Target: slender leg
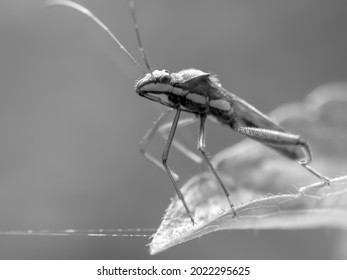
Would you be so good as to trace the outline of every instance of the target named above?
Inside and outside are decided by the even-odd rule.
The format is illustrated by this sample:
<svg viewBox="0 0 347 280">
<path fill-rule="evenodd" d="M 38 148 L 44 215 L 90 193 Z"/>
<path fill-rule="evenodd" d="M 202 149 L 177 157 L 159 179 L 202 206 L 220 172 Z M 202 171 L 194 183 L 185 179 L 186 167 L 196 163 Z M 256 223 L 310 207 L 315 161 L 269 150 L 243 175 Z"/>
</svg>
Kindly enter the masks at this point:
<svg viewBox="0 0 347 280">
<path fill-rule="evenodd" d="M 156 166 L 159 168 L 166 174 L 166 171 L 161 162 L 153 156 L 147 152 L 147 149 L 150 142 L 153 138 L 154 135 L 156 134 L 159 127 L 162 123 L 169 115 L 172 111 L 171 107 L 169 109 L 162 113 L 158 118 L 153 124 L 151 128 L 149 129 L 140 142 L 140 151 L 142 155 Z M 173 177 L 178 181 L 179 177 L 176 173 L 172 172 Z"/>
<path fill-rule="evenodd" d="M 204 127 L 207 115 L 205 113 L 204 115 L 200 115 L 200 126 L 198 140 L 198 150 L 200 151 L 208 165 L 211 170 L 218 181 L 224 192 L 228 200 L 230 206 L 233 211 L 234 211 L 234 206 L 230 198 L 230 192 L 226 186 L 224 184 L 208 157 L 205 150 L 206 146 L 206 140 L 205 127 Z"/>
<path fill-rule="evenodd" d="M 300 144 L 299 144 L 302 148 L 305 154 L 305 158 L 298 162 L 302 165 L 302 166 L 314 175 L 323 181 L 329 186 L 330 186 L 331 182 L 331 180 L 327 177 L 318 172 L 308 165 L 312 160 L 312 153 L 309 145 L 306 141 L 302 140 Z"/>
<path fill-rule="evenodd" d="M 168 110 L 161 114 L 158 118 L 153 124 L 151 128 L 145 134 L 140 142 L 140 151 L 142 155 L 152 163 L 159 168 L 166 174 L 166 171 L 161 162 L 156 158 L 147 152 L 147 149 L 150 143 L 154 136 L 158 132 L 166 141 L 173 122 L 169 122 L 162 124 L 167 118 L 172 111 L 172 108 L 169 108 Z M 200 157 L 191 151 L 181 143 L 173 139 L 172 145 L 189 158 L 197 163 L 201 163 L 202 161 Z M 197 121 L 196 117 L 190 118 L 178 121 L 177 127 L 183 127 L 193 123 Z M 173 171 L 173 175 L 176 181 L 179 181 L 179 176 Z"/>
<path fill-rule="evenodd" d="M 189 149 L 180 142 L 178 141 L 173 140 L 173 141 L 172 145 L 183 154 L 195 162 L 200 164 L 202 161 L 201 157 L 196 154 Z M 171 123 L 163 123 L 158 129 L 159 134 L 165 139 L 167 139 L 169 132 L 171 128 Z M 180 128 L 187 126 L 196 122 L 199 119 L 196 117 L 192 117 L 194 118 L 189 118 L 181 120 L 178 122 L 177 127 Z"/>
<path fill-rule="evenodd" d="M 170 149 L 176 130 L 180 115 L 181 111 L 181 110 L 178 106 L 176 114 L 174 118 L 170 132 L 167 140 L 165 144 L 162 156 L 162 162 L 165 169 L 174 187 L 179 199 L 181 200 L 184 206 L 187 213 L 193 224 L 194 224 L 194 220 L 190 213 L 189 209 L 185 201 L 184 197 L 179 188 L 176 181 L 175 180 L 171 171 L 167 164 L 168 157 Z"/>
<path fill-rule="evenodd" d="M 288 145 L 301 146 L 305 155 L 305 157 L 301 160 L 299 162 L 304 168 L 313 174 L 328 185 L 330 185 L 331 181 L 329 178 L 316 171 L 310 166 L 308 165 L 312 160 L 312 155 L 310 147 L 308 143 L 298 135 L 293 134 L 289 133 L 272 130 L 256 128 L 252 127 L 241 127 L 237 130 L 242 134 L 260 142 L 268 144 L 274 144 L 284 146 Z"/>
</svg>

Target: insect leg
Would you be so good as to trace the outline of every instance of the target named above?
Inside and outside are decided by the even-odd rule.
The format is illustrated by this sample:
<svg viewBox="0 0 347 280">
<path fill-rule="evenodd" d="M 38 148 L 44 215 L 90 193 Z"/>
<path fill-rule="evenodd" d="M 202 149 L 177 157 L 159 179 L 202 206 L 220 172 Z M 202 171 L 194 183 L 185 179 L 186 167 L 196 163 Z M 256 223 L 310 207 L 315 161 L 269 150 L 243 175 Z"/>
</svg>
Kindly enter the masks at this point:
<svg viewBox="0 0 347 280">
<path fill-rule="evenodd" d="M 161 162 L 153 156 L 146 151 L 150 143 L 154 136 L 158 132 L 166 140 L 169 134 L 172 124 L 172 122 L 168 122 L 164 124 L 162 124 L 167 118 L 171 112 L 173 108 L 169 108 L 168 110 L 161 114 L 158 118 L 153 124 L 151 128 L 145 134 L 140 142 L 140 151 L 143 156 L 156 166 L 159 167 L 166 175 L 166 171 Z M 189 158 L 197 163 L 201 163 L 202 161 L 200 157 L 191 151 L 181 143 L 174 139 L 172 145 Z M 190 118 L 178 121 L 177 127 L 183 127 L 193 123 L 198 120 L 195 116 L 194 118 Z M 175 179 L 177 181 L 179 180 L 179 176 L 174 172 L 172 172 Z"/>
<path fill-rule="evenodd" d="M 314 175 L 324 181 L 329 187 L 331 183 L 331 180 L 327 177 L 318 172 L 308 165 L 312 160 L 312 154 L 311 149 L 309 145 L 305 140 L 301 139 L 301 143 L 299 144 L 302 148 L 305 154 L 305 158 L 298 162 L 302 165 L 302 166 Z"/>
<path fill-rule="evenodd" d="M 207 116 L 206 114 L 202 114 L 201 116 L 200 114 L 200 124 L 198 140 L 198 150 L 200 151 L 208 165 L 211 170 L 222 188 L 228 200 L 230 206 L 232 210 L 234 210 L 234 206 L 231 200 L 230 199 L 230 195 L 231 195 L 229 190 L 224 184 L 217 172 L 215 168 L 212 164 L 207 155 L 205 150 L 206 146 L 206 140 L 205 127 L 205 123 Z"/>
<path fill-rule="evenodd" d="M 153 124 L 152 126 L 143 137 L 141 141 L 140 142 L 140 151 L 142 155 L 156 166 L 159 167 L 166 175 L 166 171 L 161 162 L 153 156 L 147 152 L 147 149 L 150 142 L 153 138 L 153 137 L 157 132 L 159 127 L 162 123 L 169 115 L 172 111 L 172 108 L 169 108 L 169 109 L 162 113 L 158 118 Z M 179 177 L 176 173 L 172 172 L 173 177 L 178 181 Z"/>
<path fill-rule="evenodd" d="M 201 157 L 196 154 L 190 150 L 180 142 L 174 139 L 172 145 L 177 149 L 183 154 L 192 160 L 197 163 L 201 163 L 202 161 Z M 163 123 L 158 129 L 159 134 L 165 139 L 167 139 L 171 127 L 171 123 Z M 194 123 L 199 120 L 198 119 L 197 117 L 192 117 L 194 118 L 189 118 L 181 120 L 178 122 L 177 127 L 181 128 Z"/>
<path fill-rule="evenodd" d="M 299 135 L 291 134 L 291 133 L 259 128 L 251 127 L 239 127 L 237 131 L 246 136 L 265 144 L 272 144 L 285 146 L 288 145 L 301 146 L 305 155 L 305 157 L 301 160 L 299 162 L 302 166 L 317 177 L 322 180 L 329 186 L 331 182 L 329 178 L 321 174 L 308 165 L 312 160 L 312 155 L 310 147 L 308 143 Z"/>
<path fill-rule="evenodd" d="M 188 207 L 185 201 L 184 197 L 179 188 L 176 181 L 175 180 L 172 173 L 167 164 L 168 157 L 170 149 L 176 130 L 180 115 L 181 111 L 181 110 L 178 106 L 176 114 L 172 123 L 171 129 L 167 140 L 165 144 L 162 156 L 162 162 L 165 169 L 174 187 L 179 199 L 181 200 L 184 206 L 187 213 L 193 224 L 194 224 L 194 220 L 191 215 Z"/>
</svg>

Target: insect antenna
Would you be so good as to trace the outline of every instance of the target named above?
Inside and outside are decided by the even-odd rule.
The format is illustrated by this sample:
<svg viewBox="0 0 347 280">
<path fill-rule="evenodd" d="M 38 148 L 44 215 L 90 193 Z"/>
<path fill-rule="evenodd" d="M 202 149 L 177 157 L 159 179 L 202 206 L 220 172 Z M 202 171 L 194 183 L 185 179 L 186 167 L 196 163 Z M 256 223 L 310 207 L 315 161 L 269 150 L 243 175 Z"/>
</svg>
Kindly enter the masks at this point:
<svg viewBox="0 0 347 280">
<path fill-rule="evenodd" d="M 83 6 L 79 4 L 72 1 L 66 0 L 46 0 L 45 2 L 47 6 L 64 6 L 69 7 L 78 11 L 82 13 L 91 19 L 103 29 L 112 39 L 118 46 L 121 50 L 135 66 L 138 69 L 144 74 L 146 74 L 146 73 L 140 65 L 130 53 L 121 43 L 118 39 L 101 20 L 95 16 L 92 12 Z M 147 62 L 146 59 L 145 62 Z"/>
<path fill-rule="evenodd" d="M 129 5 L 132 17 L 136 35 L 139 47 L 140 52 L 143 60 L 145 63 L 146 67 L 153 77 L 153 72 L 150 66 L 149 65 L 147 58 L 145 54 L 140 35 L 139 28 L 136 17 L 135 10 L 135 4 L 133 0 L 131 1 L 129 1 Z"/>
</svg>

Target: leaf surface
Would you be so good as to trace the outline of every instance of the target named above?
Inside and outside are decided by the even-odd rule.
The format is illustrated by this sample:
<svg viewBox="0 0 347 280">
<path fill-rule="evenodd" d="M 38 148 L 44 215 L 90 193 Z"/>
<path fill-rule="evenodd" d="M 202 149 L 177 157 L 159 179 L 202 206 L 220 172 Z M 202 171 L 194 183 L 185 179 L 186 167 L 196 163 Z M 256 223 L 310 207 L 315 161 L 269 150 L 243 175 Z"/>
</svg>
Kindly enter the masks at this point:
<svg viewBox="0 0 347 280">
<path fill-rule="evenodd" d="M 313 152 L 312 167 L 328 177 L 333 178 L 331 186 L 326 186 L 296 162 L 286 158 L 271 149 L 252 140 L 245 140 L 218 153 L 212 160 L 217 168 L 224 182 L 230 190 L 237 215 L 233 215 L 226 198 L 220 187 L 210 172 L 199 174 L 190 179 L 182 188 L 188 206 L 191 210 L 196 224 L 192 224 L 187 215 L 180 200 L 175 196 L 167 209 L 159 228 L 153 237 L 150 247 L 150 253 L 155 254 L 173 246 L 214 231 L 238 229 L 289 229 L 331 227 L 347 229 L 347 84 L 331 84 L 320 87 L 310 94 L 304 102 L 284 105 L 274 111 L 270 116 L 288 130 L 301 135 L 311 144 Z"/>
</svg>

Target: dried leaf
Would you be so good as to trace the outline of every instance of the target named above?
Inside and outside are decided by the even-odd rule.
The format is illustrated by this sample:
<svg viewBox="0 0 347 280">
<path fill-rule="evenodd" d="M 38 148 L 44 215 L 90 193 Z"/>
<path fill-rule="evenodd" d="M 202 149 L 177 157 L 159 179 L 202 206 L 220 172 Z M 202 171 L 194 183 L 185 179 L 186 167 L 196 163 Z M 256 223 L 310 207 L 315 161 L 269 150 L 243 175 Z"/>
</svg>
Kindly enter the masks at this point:
<svg viewBox="0 0 347 280">
<path fill-rule="evenodd" d="M 246 140 L 220 152 L 213 159 L 224 181 L 232 192 L 232 199 L 236 206 L 236 214 L 235 218 L 220 187 L 213 176 L 208 172 L 196 175 L 192 178 L 182 187 L 182 191 L 196 222 L 194 226 L 190 221 L 180 201 L 175 197 L 166 211 L 164 218 L 150 245 L 150 253 L 155 254 L 173 246 L 214 231 L 230 229 L 290 229 L 328 227 L 333 227 L 347 229 L 347 175 L 347 157 L 347 84 L 331 84 L 319 88 L 309 95 L 305 102 L 285 105 L 275 110 L 270 116 L 290 131 L 303 136 L 310 142 L 314 155 L 312 165 L 316 169 L 333 179 L 331 187 L 326 186 L 321 182 L 312 184 L 317 179 L 297 163 L 287 159 L 265 146 L 250 140 Z"/>
</svg>

